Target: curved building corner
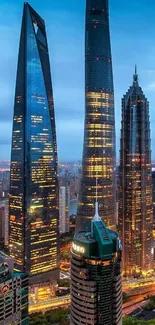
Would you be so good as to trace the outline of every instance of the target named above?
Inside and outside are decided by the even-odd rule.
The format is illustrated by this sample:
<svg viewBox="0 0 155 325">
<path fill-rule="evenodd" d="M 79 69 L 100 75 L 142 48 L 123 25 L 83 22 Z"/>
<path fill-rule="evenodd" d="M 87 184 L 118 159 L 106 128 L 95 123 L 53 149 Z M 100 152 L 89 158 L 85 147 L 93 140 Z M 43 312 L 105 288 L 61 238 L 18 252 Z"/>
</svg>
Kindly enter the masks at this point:
<svg viewBox="0 0 155 325">
<path fill-rule="evenodd" d="M 101 325 L 122 325 L 122 292 L 121 269 L 121 251 L 122 249 L 120 240 L 116 232 L 113 231 L 106 228 L 105 224 L 100 220 L 96 221 L 92 220 L 92 228 L 91 232 L 76 232 L 74 238 L 71 250 L 71 325 L 88 324 Z"/>
</svg>

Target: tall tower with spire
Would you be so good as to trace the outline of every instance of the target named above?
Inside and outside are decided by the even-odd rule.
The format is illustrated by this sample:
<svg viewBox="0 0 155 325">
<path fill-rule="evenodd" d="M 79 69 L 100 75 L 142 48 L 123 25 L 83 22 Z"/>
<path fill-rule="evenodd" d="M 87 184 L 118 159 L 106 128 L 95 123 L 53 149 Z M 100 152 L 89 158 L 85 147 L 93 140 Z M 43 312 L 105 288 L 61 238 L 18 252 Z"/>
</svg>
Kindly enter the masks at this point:
<svg viewBox="0 0 155 325">
<path fill-rule="evenodd" d="M 91 231 L 81 231 L 75 233 L 71 250 L 71 322 L 70 320 L 71 325 L 89 324 L 106 325 L 122 325 L 122 292 L 121 269 L 121 256 L 122 246 L 118 234 L 111 230 L 109 230 L 99 216 L 98 202 L 97 179 L 96 181 L 96 193 L 95 214 L 91 221 Z"/>
<path fill-rule="evenodd" d="M 119 200 L 119 213 L 118 222 L 119 232 L 122 240 L 123 254 L 122 258 L 123 262 L 123 270 L 126 275 L 134 275 L 145 274 L 152 271 L 152 233 L 153 229 L 152 198 L 151 158 L 150 130 L 149 111 L 149 104 L 139 84 L 136 65 L 132 85 L 122 99 L 122 117 L 121 132 L 120 155 L 120 177 Z"/>
<path fill-rule="evenodd" d="M 79 197 L 78 215 L 76 221 L 76 230 L 84 230 L 86 223 L 91 219 L 94 212 L 96 177 L 98 177 L 98 200 L 101 218 L 105 223 L 110 228 L 116 225 L 116 208 L 115 185 L 115 127 L 114 104 L 114 93 L 111 50 L 109 24 L 109 15 L 108 0 L 86 0 L 86 20 L 85 43 L 85 121 L 84 140 L 83 155 L 82 172 L 81 187 Z"/>
</svg>

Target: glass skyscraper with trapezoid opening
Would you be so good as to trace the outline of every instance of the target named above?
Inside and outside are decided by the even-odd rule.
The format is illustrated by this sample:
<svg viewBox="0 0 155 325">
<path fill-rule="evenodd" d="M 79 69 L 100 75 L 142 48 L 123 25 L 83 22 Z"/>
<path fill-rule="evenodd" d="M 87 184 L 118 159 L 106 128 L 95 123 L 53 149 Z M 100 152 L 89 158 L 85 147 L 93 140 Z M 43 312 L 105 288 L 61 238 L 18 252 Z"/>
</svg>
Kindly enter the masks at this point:
<svg viewBox="0 0 155 325">
<path fill-rule="evenodd" d="M 13 126 L 11 162 L 10 203 L 9 202 L 10 255 L 15 261 L 15 269 L 22 272 L 25 271 L 30 275 L 30 282 L 42 282 L 51 275 L 56 278 L 58 277 L 58 191 L 57 164 L 57 151 L 53 96 L 50 69 L 49 56 L 45 25 L 44 21 L 32 7 L 28 3 L 24 3 L 24 7 L 19 52 L 16 85 L 15 96 Z"/>
</svg>

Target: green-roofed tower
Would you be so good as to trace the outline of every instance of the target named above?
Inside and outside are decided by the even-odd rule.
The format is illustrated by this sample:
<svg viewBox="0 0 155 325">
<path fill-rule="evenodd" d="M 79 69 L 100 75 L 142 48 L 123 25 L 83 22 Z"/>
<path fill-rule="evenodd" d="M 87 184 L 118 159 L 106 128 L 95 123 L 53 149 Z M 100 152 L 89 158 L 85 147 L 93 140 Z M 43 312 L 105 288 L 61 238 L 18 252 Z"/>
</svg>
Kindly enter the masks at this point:
<svg viewBox="0 0 155 325">
<path fill-rule="evenodd" d="M 117 233 L 111 230 L 109 230 L 99 216 L 98 211 L 98 203 L 96 199 L 95 215 L 91 223 L 91 228 L 89 232 L 85 231 L 77 232 L 75 234 L 71 251 L 71 325 L 85 324 L 102 325 L 122 325 L 122 293 L 121 270 L 121 255 L 122 249 L 121 242 Z"/>
</svg>

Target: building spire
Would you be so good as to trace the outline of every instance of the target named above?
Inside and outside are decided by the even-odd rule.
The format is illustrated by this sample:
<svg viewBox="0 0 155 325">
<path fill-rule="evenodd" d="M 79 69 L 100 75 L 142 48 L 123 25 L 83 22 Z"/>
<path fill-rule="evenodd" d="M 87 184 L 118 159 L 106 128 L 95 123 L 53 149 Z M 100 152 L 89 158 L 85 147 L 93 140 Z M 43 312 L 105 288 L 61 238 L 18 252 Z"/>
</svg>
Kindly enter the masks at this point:
<svg viewBox="0 0 155 325">
<path fill-rule="evenodd" d="M 135 63 L 135 75 L 137 75 L 137 65 Z"/>
<path fill-rule="evenodd" d="M 138 76 L 137 69 L 137 65 L 135 63 L 135 72 L 133 76 L 133 81 L 134 83 L 138 83 Z"/>
<path fill-rule="evenodd" d="M 101 219 L 99 215 L 98 202 L 98 180 L 96 175 L 96 194 L 95 209 L 95 214 L 91 222 L 91 236 L 93 239 L 93 222 L 97 222 L 101 221 Z"/>
<path fill-rule="evenodd" d="M 93 220 L 94 221 L 100 221 L 101 219 L 99 215 L 99 211 L 98 206 L 99 208 L 98 203 L 98 180 L 96 176 L 96 195 L 95 210 L 95 214 Z"/>
</svg>

